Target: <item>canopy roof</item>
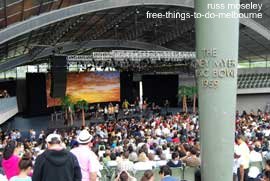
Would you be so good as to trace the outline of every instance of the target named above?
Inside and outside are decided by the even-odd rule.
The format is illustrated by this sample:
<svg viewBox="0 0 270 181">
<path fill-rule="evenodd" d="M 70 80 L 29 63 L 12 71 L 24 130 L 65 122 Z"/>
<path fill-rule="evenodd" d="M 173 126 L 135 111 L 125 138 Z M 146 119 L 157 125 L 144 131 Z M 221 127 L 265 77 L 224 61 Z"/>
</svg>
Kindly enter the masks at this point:
<svg viewBox="0 0 270 181">
<path fill-rule="evenodd" d="M 0 70 L 6 70 L 17 66 L 35 61 L 40 61 L 41 55 L 47 51 L 46 57 L 56 51 L 67 54 L 89 54 L 93 48 L 105 49 L 127 49 L 160 50 L 195 51 L 195 23 L 194 19 L 180 20 L 182 19 L 146 19 L 146 11 L 155 12 L 194 12 L 194 2 L 191 0 L 147 0 L 143 1 L 139 0 L 128 1 L 124 0 L 92 0 L 91 2 L 86 0 L 2 0 L 0 3 Z M 263 4 L 261 12 L 264 18 L 258 19 L 242 20 L 240 27 L 239 60 L 244 61 L 264 61 L 269 59 L 270 51 L 270 0 L 254 0 L 251 2 Z M 87 45 L 95 40 L 102 40 L 104 44 L 96 47 Z M 250 0 L 241 0 L 241 3 L 250 3 Z M 117 43 L 109 40 L 117 40 Z"/>
</svg>

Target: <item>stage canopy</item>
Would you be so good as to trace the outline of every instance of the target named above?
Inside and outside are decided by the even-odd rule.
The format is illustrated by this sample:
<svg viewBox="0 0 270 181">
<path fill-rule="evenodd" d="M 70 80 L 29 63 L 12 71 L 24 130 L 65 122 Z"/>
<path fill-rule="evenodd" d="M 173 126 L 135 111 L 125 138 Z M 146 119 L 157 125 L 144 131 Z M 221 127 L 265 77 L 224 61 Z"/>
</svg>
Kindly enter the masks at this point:
<svg viewBox="0 0 270 181">
<path fill-rule="evenodd" d="M 56 53 L 89 55 L 92 51 L 105 51 L 113 49 L 153 50 L 164 51 L 170 50 L 183 51 L 195 51 L 195 25 L 193 18 L 187 19 L 176 19 L 172 18 L 152 19 L 146 18 L 146 12 L 194 12 L 194 3 L 192 0 L 188 1 L 170 0 L 131 0 L 133 1 L 119 0 L 115 1 L 109 0 L 90 1 L 84 0 L 72 0 L 68 1 L 60 0 L 5 0 L 0 2 L 0 70 L 3 71 L 11 69 L 17 66 L 28 64 L 35 64 L 46 61 L 49 56 Z M 259 19 L 240 19 L 240 41 L 239 58 L 240 62 L 259 61 L 264 61 L 269 60 L 270 44 L 270 20 L 269 16 L 270 12 L 270 2 L 267 0 L 254 0 L 254 3 L 262 3 L 262 9 L 261 11 L 263 18 Z M 249 0 L 241 0 L 241 3 L 249 3 Z"/>
</svg>

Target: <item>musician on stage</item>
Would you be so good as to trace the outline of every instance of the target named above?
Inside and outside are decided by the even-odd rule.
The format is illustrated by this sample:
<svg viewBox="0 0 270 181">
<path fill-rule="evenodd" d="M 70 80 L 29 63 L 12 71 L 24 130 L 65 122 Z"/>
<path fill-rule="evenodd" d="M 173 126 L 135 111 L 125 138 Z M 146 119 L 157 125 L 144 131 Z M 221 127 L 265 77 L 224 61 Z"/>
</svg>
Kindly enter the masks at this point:
<svg viewBox="0 0 270 181">
<path fill-rule="evenodd" d="M 107 121 L 108 119 L 108 109 L 106 105 L 104 108 L 104 120 Z"/>
<path fill-rule="evenodd" d="M 115 114 L 114 113 L 114 107 L 112 103 L 109 103 L 108 107 L 108 111 L 109 115 Z"/>
<path fill-rule="evenodd" d="M 145 110 L 146 112 L 148 105 L 147 100 L 146 98 L 143 102 L 142 108 L 144 112 Z"/>
<path fill-rule="evenodd" d="M 96 115 L 95 116 L 96 118 L 99 117 L 99 116 L 102 112 L 102 110 L 99 103 L 98 105 L 97 103 L 96 110 Z"/>
<path fill-rule="evenodd" d="M 139 97 L 136 97 L 136 98 L 134 102 L 135 108 L 135 112 L 139 113 L 140 111 L 140 101 Z"/>
<path fill-rule="evenodd" d="M 118 120 L 119 109 L 119 105 L 117 103 L 114 110 L 115 119 Z"/>
<path fill-rule="evenodd" d="M 123 103 L 122 102 L 122 106 L 123 110 L 127 110 L 128 109 L 130 104 L 129 103 L 126 99 L 125 99 Z"/>
<path fill-rule="evenodd" d="M 168 109 L 170 105 L 169 101 L 167 100 L 169 99 L 166 99 L 164 105 L 166 112 L 167 115 L 168 113 Z"/>
</svg>

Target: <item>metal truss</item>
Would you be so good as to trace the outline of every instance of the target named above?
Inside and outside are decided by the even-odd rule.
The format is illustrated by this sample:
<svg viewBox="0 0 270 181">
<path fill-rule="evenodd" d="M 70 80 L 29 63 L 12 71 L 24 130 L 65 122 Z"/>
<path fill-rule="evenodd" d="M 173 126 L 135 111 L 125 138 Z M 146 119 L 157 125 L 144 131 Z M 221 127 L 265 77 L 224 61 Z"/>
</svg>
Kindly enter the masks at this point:
<svg viewBox="0 0 270 181">
<path fill-rule="evenodd" d="M 69 42 L 62 44 L 58 45 L 55 47 L 53 47 L 42 49 L 42 51 L 38 50 L 28 53 L 30 54 L 23 55 L 7 60 L 1 64 L 0 65 L 0 72 L 5 71 L 24 64 L 32 62 L 35 60 L 47 57 L 51 55 L 60 48 L 61 48 L 61 53 L 64 54 L 71 51 L 84 48 L 88 49 L 93 48 L 112 47 L 119 48 L 129 48 L 143 50 L 147 50 L 166 51 L 170 51 L 172 50 L 161 46 L 159 46 L 154 44 L 137 41 L 119 40 L 90 40 L 92 41 L 80 42 Z"/>
</svg>

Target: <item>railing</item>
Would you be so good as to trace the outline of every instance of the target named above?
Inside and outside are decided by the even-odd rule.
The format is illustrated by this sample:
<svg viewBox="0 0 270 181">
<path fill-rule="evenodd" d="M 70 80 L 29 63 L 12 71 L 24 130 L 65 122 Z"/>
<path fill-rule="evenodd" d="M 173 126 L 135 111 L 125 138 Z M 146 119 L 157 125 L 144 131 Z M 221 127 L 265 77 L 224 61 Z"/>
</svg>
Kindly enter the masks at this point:
<svg viewBox="0 0 270 181">
<path fill-rule="evenodd" d="M 18 111 L 17 98 L 15 97 L 11 97 L 9 98 L 1 98 L 0 101 L 0 124 L 4 123 L 6 121 L 16 114 L 18 113 Z"/>
</svg>

